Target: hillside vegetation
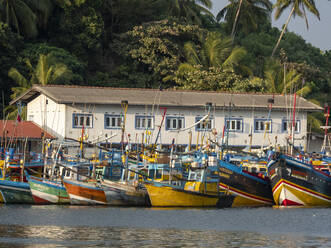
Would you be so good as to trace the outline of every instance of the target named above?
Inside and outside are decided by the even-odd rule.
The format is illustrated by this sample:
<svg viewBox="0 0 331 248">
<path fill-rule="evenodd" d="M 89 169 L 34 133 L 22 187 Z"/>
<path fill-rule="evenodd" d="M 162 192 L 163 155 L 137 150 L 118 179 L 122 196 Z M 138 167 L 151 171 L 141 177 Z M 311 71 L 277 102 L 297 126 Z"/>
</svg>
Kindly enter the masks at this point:
<svg viewBox="0 0 331 248">
<path fill-rule="evenodd" d="M 7 106 L 10 100 L 16 97 L 35 84 L 67 84 L 97 86 L 159 88 L 168 88 L 241 92 L 296 93 L 322 106 L 330 100 L 331 81 L 330 77 L 331 59 L 331 51 L 322 51 L 308 43 L 301 37 L 286 30 L 287 23 L 281 31 L 271 25 L 271 13 L 275 8 L 276 18 L 282 15 L 285 8 L 290 10 L 289 20 L 294 16 L 302 17 L 302 21 L 309 23 L 305 13 L 310 12 L 319 19 L 319 13 L 314 1 L 293 0 L 289 1 L 278 0 L 274 7 L 269 0 L 229 0 L 227 6 L 219 11 L 215 18 L 211 13 L 211 0 L 0 0 L 0 83 L 4 98 L 2 102 L 5 117 L 15 118 L 15 106 Z M 323 118 L 322 113 L 309 117 L 310 126 L 317 131 Z"/>
</svg>

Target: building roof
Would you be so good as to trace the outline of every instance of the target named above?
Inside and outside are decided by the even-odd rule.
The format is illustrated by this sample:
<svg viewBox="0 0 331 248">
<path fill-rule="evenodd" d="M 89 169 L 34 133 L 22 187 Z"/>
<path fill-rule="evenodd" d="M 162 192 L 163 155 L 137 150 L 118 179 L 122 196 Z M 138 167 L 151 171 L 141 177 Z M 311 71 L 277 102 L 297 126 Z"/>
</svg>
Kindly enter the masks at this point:
<svg viewBox="0 0 331 248">
<path fill-rule="evenodd" d="M 29 139 L 40 139 L 42 138 L 42 134 L 45 135 L 45 138 L 50 139 L 54 139 L 56 138 L 47 132 L 42 128 L 35 123 L 31 121 L 24 121 L 18 122 L 14 120 L 0 120 L 0 137 L 17 138 L 22 139 L 28 138 Z"/>
<path fill-rule="evenodd" d="M 209 102 L 216 106 L 220 107 L 229 106 L 231 102 L 235 108 L 267 108 L 269 99 L 274 98 L 274 103 L 272 107 L 278 109 L 292 108 L 294 100 L 293 95 L 268 94 L 252 93 L 232 93 L 226 92 L 204 91 L 167 90 L 146 89 L 136 88 L 122 88 L 102 87 L 55 85 L 35 85 L 31 88 L 9 104 L 14 104 L 19 101 L 27 103 L 42 93 L 54 101 L 60 104 L 120 104 L 122 100 L 127 100 L 129 105 L 152 105 L 154 104 L 162 106 L 176 106 L 199 107 L 204 106 Z M 297 96 L 296 107 L 298 109 L 310 111 L 320 111 L 324 109 L 312 103 L 301 97 Z"/>
</svg>

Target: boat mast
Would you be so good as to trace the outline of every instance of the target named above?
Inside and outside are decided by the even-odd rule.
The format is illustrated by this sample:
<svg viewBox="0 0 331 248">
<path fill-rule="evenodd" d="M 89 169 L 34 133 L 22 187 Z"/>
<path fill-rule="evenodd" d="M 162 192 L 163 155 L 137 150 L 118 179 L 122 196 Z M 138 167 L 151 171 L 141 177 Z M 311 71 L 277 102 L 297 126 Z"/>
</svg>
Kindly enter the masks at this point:
<svg viewBox="0 0 331 248">
<path fill-rule="evenodd" d="M 122 126 L 121 144 L 122 153 L 124 150 L 124 137 L 125 131 L 126 115 L 128 107 L 128 102 L 127 100 L 123 100 L 122 102 L 121 100 L 121 106 L 124 113 L 123 116 L 122 123 L 121 127 Z"/>
<path fill-rule="evenodd" d="M 156 147 L 161 131 L 162 126 L 164 121 L 165 115 L 166 117 L 167 108 L 165 107 L 160 107 L 160 110 L 163 110 L 161 123 L 160 124 L 157 135 L 154 145 Z"/>
<path fill-rule="evenodd" d="M 264 124 L 264 135 L 263 142 L 261 146 L 260 153 L 263 154 L 263 150 L 266 137 L 268 131 L 267 129 L 268 127 L 271 128 L 271 119 L 270 121 L 271 115 L 272 106 L 274 103 L 274 94 L 273 97 L 268 99 L 268 105 L 269 103 L 268 107 L 269 109 L 267 119 L 265 123 Z M 270 140 L 269 141 L 270 143 Z"/>
<path fill-rule="evenodd" d="M 324 110 L 325 112 L 324 117 L 325 115 L 326 119 L 325 126 L 321 128 L 324 128 L 324 137 L 323 144 L 321 150 L 321 152 L 326 152 L 327 143 L 327 139 L 329 142 L 328 135 L 328 130 L 330 127 L 328 126 L 329 122 L 330 110 L 330 108 L 326 102 Z"/>
<path fill-rule="evenodd" d="M 291 132 L 292 143 L 291 148 L 291 155 L 293 155 L 294 145 L 294 138 L 296 122 L 295 118 L 296 98 L 296 93 L 294 93 L 294 96 L 293 111 L 292 125 Z"/>
<path fill-rule="evenodd" d="M 124 113 L 123 116 L 122 123 L 121 127 L 122 126 L 121 144 L 122 160 L 122 165 L 125 166 L 125 176 L 126 182 L 128 179 L 128 166 L 126 154 L 124 154 L 124 139 L 125 129 L 126 117 L 128 106 L 128 102 L 127 100 L 123 100 L 122 102 L 121 100 L 121 106 Z"/>
<path fill-rule="evenodd" d="M 24 170 L 26 155 L 26 148 L 28 137 L 26 137 L 25 140 L 23 154 L 23 159 L 21 159 L 21 166 L 20 181 L 23 182 L 24 180 Z"/>
</svg>

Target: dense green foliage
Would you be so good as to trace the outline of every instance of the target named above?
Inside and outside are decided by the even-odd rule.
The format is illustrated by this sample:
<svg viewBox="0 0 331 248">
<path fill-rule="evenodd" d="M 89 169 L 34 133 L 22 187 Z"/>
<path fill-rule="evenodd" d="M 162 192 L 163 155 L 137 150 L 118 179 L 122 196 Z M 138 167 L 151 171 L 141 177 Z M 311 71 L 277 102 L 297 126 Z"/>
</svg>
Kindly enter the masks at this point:
<svg viewBox="0 0 331 248">
<path fill-rule="evenodd" d="M 97 86 L 167 88 L 171 87 L 188 89 L 207 90 L 269 92 L 278 93 L 295 92 L 321 105 L 330 101 L 331 75 L 331 51 L 324 52 L 308 43 L 301 37 L 285 30 L 283 37 L 280 30 L 271 26 L 271 2 L 267 0 L 229 0 L 227 6 L 214 17 L 210 12 L 211 0 L 16 0 L 0 0 L 0 85 L 4 96 L 5 107 L 9 103 L 11 95 L 15 97 L 34 83 L 73 84 Z M 278 0 L 276 6 L 277 18 L 286 9 L 290 10 L 295 7 L 293 14 L 305 18 L 304 8 L 319 17 L 314 1 L 310 1 L 313 5 L 308 8 L 302 0 Z M 57 71 L 54 75 L 42 81 L 38 79 L 37 71 L 42 61 L 48 65 L 49 75 Z M 279 37 L 281 37 L 278 47 L 274 48 Z M 319 125 L 314 117 L 311 122 Z M 276 53 L 271 60 L 273 49 Z M 286 76 L 284 89 L 284 72 Z"/>
</svg>

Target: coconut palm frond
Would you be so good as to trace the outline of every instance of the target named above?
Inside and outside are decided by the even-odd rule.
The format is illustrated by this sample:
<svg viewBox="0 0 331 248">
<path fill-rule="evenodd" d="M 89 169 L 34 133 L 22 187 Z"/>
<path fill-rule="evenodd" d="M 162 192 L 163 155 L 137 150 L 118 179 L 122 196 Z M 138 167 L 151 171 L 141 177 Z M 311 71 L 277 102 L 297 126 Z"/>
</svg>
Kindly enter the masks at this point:
<svg viewBox="0 0 331 248">
<path fill-rule="evenodd" d="M 190 42 L 188 42 L 184 44 L 184 48 L 185 56 L 187 60 L 189 63 L 194 65 L 202 63 L 199 57 L 197 52 L 197 48 L 195 47 L 194 43 Z"/>
<path fill-rule="evenodd" d="M 225 67 L 229 66 L 238 65 L 239 61 L 243 59 L 247 52 L 246 51 L 243 47 L 235 47 L 232 51 L 229 57 L 223 62 L 222 66 Z"/>
<path fill-rule="evenodd" d="M 307 85 L 297 91 L 296 94 L 300 96 L 305 97 L 309 95 L 312 91 L 312 89 L 310 85 Z"/>
</svg>

